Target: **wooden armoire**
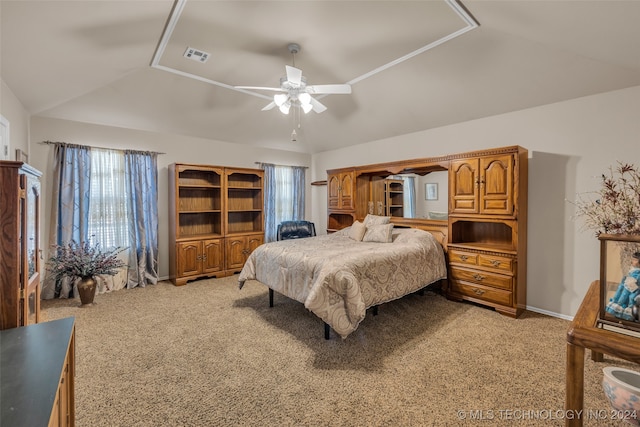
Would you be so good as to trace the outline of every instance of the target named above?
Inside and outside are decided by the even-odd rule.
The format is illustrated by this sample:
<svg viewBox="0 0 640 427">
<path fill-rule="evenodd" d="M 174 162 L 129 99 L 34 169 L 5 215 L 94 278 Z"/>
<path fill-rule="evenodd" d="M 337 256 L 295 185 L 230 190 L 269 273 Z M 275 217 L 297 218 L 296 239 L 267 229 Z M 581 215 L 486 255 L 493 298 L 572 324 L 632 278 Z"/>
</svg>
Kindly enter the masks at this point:
<svg viewBox="0 0 640 427">
<path fill-rule="evenodd" d="M 40 172 L 23 162 L 11 161 L 0 161 L 0 230 L 1 234 L 0 245 L 0 329 L 4 329 L 38 323 L 40 318 L 41 266 L 40 239 Z"/>
<path fill-rule="evenodd" d="M 185 285 L 188 281 L 204 277 L 223 277 L 240 271 L 250 253 L 264 241 L 264 172 L 259 169 L 252 169 L 217 166 L 175 163 L 169 166 L 170 277 L 174 285 Z"/>
</svg>

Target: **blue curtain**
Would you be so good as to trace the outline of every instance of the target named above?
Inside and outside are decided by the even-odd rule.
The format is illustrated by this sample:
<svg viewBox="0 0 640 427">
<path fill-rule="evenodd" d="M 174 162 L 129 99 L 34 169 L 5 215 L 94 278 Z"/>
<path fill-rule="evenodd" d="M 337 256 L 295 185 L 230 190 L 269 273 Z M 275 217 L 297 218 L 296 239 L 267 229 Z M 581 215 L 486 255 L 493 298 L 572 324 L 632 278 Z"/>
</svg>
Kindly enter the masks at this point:
<svg viewBox="0 0 640 427">
<path fill-rule="evenodd" d="M 127 207 L 128 211 L 130 244 L 127 288 L 132 288 L 138 286 L 143 287 L 147 284 L 156 284 L 158 280 L 158 191 L 157 154 L 155 153 L 125 150 L 125 172 L 129 197 Z"/>
<path fill-rule="evenodd" d="M 52 203 L 49 245 L 64 245 L 71 241 L 82 242 L 88 236 L 89 220 L 90 186 L 91 166 L 90 151 L 89 147 L 60 143 L 56 143 L 53 148 L 54 168 L 52 186 Z M 42 299 L 74 297 L 77 291 L 69 280 L 54 281 L 50 280 L 45 280 L 42 291 Z"/>
<path fill-rule="evenodd" d="M 261 165 L 265 172 L 265 195 L 264 199 L 265 223 L 265 242 L 271 242 L 277 240 L 277 227 L 280 222 L 287 220 L 305 220 L 305 180 L 306 168 L 295 166 L 282 166 L 264 163 Z"/>
</svg>

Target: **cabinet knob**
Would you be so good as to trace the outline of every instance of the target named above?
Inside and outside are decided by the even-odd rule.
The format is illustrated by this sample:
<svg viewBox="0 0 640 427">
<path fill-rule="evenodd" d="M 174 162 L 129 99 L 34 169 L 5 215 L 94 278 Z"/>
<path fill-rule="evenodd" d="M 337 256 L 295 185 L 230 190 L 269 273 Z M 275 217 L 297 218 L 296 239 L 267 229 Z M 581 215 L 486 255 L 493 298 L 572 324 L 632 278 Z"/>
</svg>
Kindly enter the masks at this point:
<svg viewBox="0 0 640 427">
<path fill-rule="evenodd" d="M 475 294 L 480 296 L 484 294 L 485 292 L 485 291 L 481 289 L 476 288 L 474 289 L 473 290 L 473 291 Z"/>
<path fill-rule="evenodd" d="M 480 281 L 484 280 L 485 277 L 481 275 L 476 273 L 473 277 L 475 278 L 473 279 Z"/>
<path fill-rule="evenodd" d="M 489 262 L 493 265 L 491 266 L 498 267 L 501 263 L 501 261 L 497 260 L 492 260 Z"/>
<path fill-rule="evenodd" d="M 467 261 L 468 257 L 467 255 L 460 255 L 461 262 L 462 261 Z"/>
</svg>

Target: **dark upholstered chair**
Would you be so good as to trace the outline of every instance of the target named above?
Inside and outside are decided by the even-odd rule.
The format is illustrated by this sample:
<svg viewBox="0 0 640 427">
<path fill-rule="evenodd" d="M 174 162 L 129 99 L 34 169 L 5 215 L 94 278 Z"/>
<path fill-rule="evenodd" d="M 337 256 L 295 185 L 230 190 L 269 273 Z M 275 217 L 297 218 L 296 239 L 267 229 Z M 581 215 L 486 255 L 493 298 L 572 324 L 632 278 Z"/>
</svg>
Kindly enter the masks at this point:
<svg viewBox="0 0 640 427">
<path fill-rule="evenodd" d="M 313 222 L 305 221 L 284 221 L 278 225 L 277 230 L 277 241 L 284 240 L 303 238 L 316 236 L 315 226 Z"/>
</svg>

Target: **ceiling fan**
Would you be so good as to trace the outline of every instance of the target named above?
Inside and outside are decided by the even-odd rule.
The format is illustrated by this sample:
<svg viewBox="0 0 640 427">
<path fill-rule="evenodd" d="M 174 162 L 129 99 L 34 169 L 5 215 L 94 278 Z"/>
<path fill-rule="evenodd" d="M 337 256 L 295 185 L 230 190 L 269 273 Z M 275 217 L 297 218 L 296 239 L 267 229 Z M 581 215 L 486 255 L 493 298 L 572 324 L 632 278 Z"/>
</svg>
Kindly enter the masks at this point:
<svg viewBox="0 0 640 427">
<path fill-rule="evenodd" d="M 288 44 L 288 49 L 293 56 L 293 66 L 285 66 L 286 73 L 286 77 L 280 77 L 280 88 L 270 87 L 240 86 L 235 86 L 236 89 L 243 89 L 264 90 L 280 92 L 274 95 L 272 102 L 262 108 L 263 111 L 270 110 L 277 106 L 283 114 L 288 114 L 291 106 L 298 106 L 303 110 L 305 114 L 312 110 L 319 114 L 328 108 L 310 95 L 323 94 L 351 94 L 351 85 L 345 84 L 307 85 L 306 79 L 302 74 L 302 70 L 295 68 L 295 54 L 300 51 L 300 46 L 295 43 Z"/>
</svg>

